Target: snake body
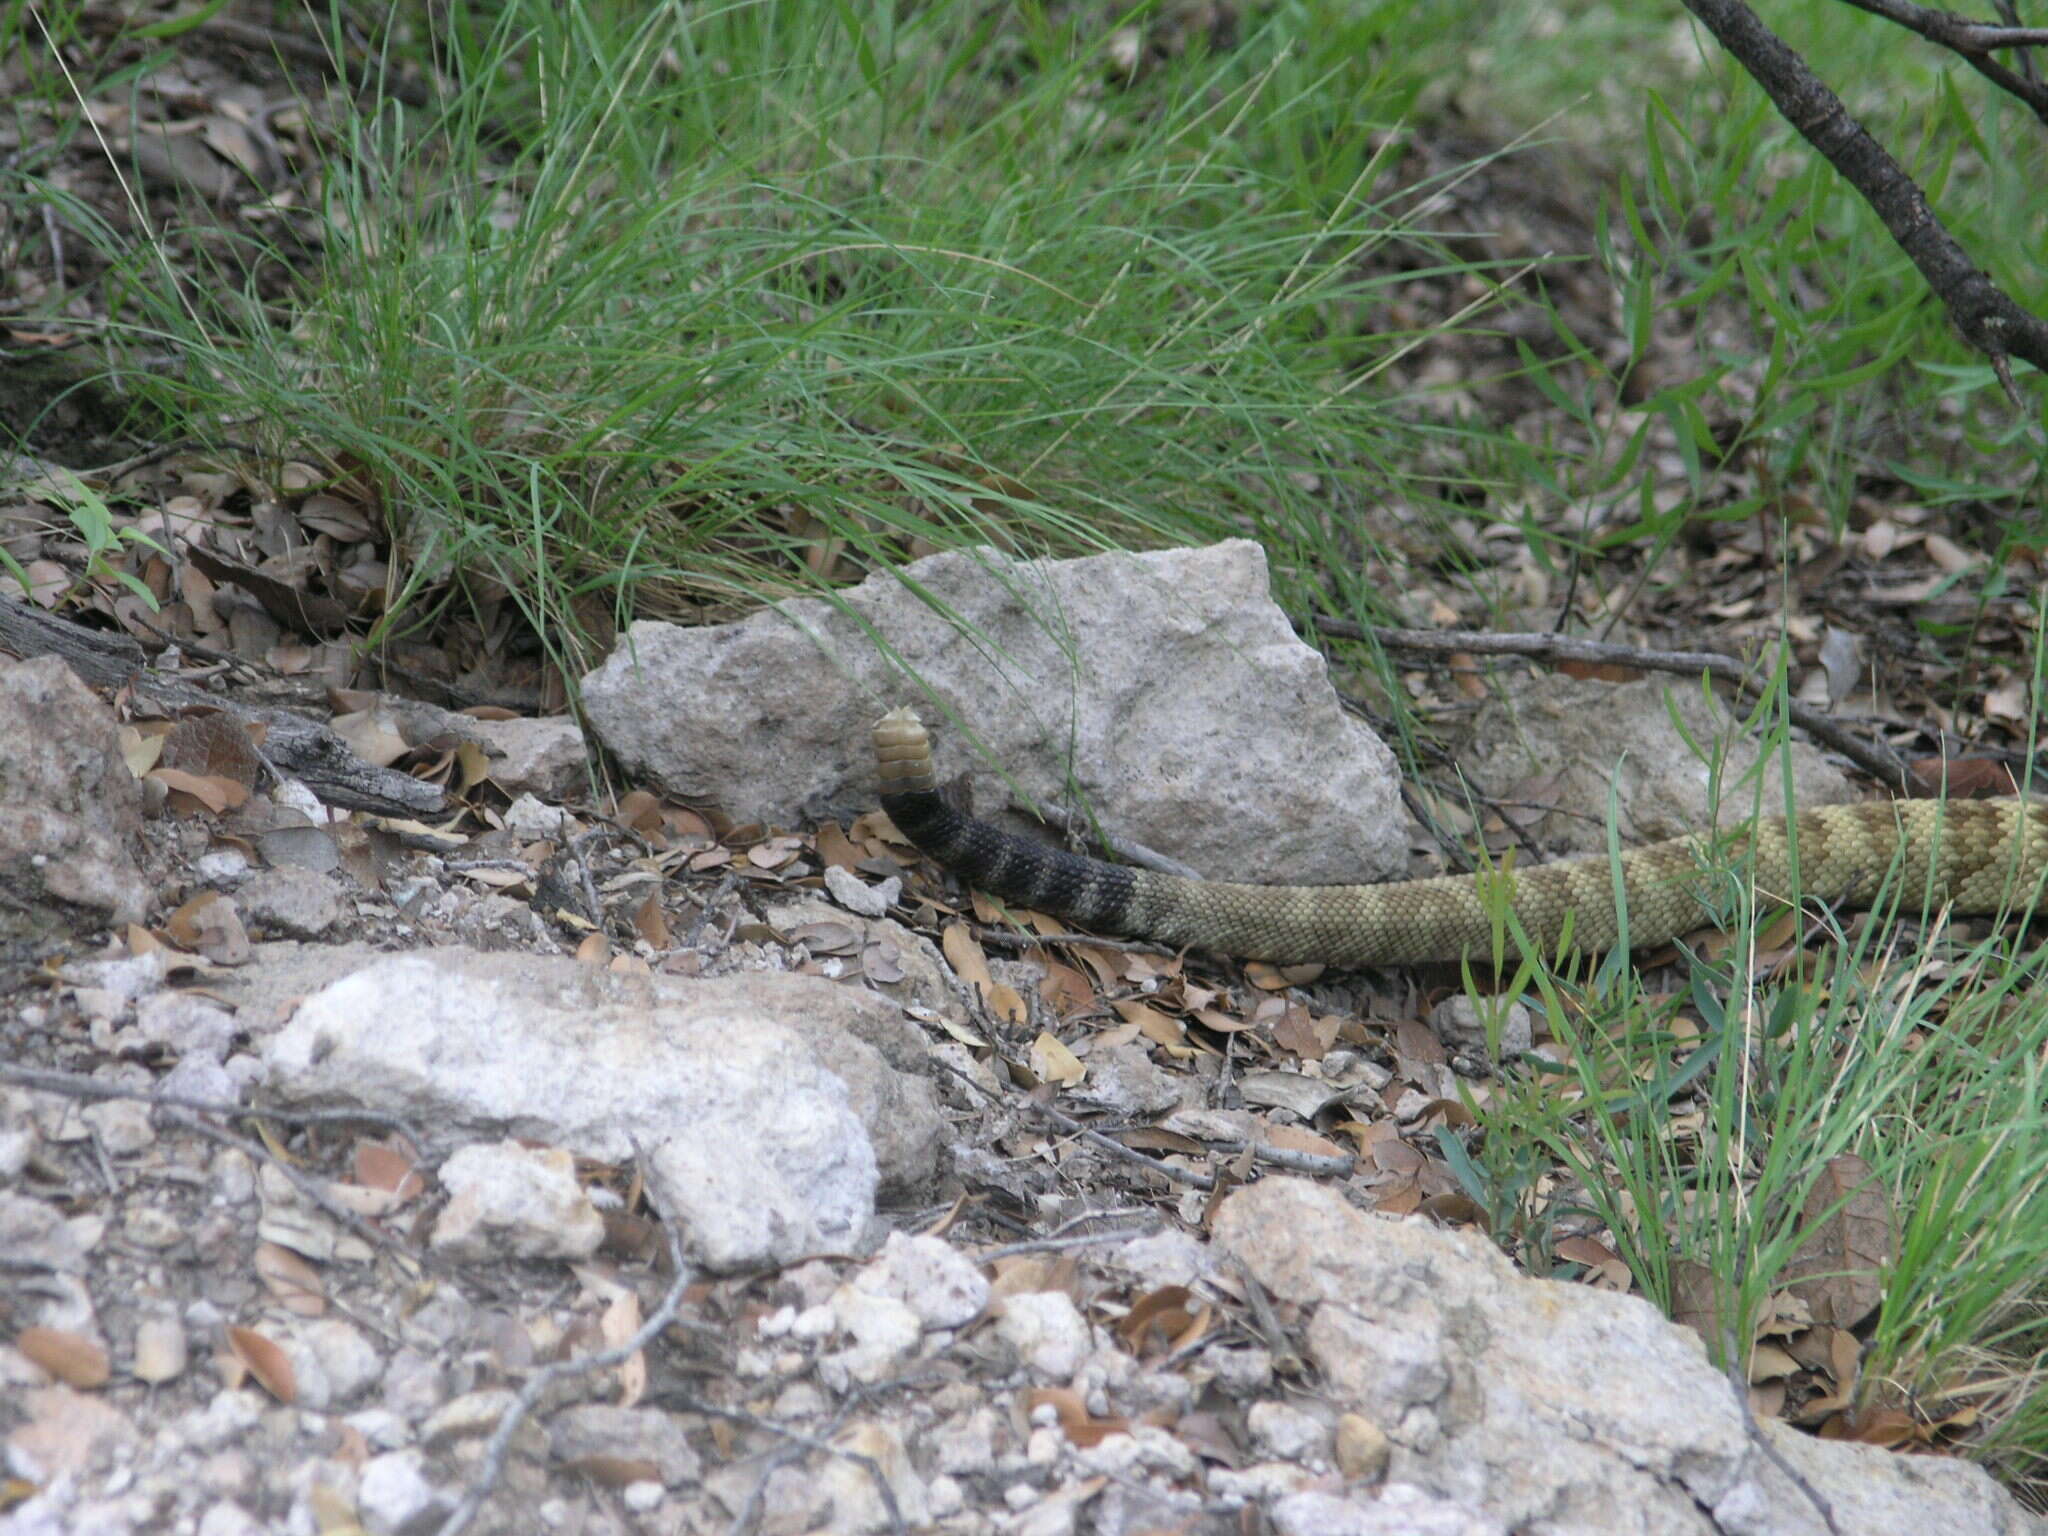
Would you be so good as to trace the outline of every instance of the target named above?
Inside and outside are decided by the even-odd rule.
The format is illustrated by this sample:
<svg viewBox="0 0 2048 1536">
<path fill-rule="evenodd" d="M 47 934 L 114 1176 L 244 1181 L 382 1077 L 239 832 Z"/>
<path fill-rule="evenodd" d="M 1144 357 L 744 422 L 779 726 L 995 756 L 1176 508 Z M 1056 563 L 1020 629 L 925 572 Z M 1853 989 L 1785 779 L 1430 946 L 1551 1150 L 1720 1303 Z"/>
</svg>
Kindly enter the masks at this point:
<svg viewBox="0 0 2048 1536">
<path fill-rule="evenodd" d="M 873 733 L 884 807 L 899 830 L 922 851 L 988 894 L 1109 932 L 1283 964 L 1319 962 L 1342 966 L 1415 964 L 1489 953 L 1494 929 L 1486 883 L 1497 880 L 1527 937 L 1544 952 L 1555 951 L 1569 930 L 1572 948 L 1591 953 L 1612 948 L 1625 936 L 1632 947 L 1657 945 L 1715 920 L 1715 892 L 1732 889 L 1715 870 L 1740 870 L 1765 898 L 1789 898 L 1795 889 L 1849 906 L 1867 906 L 1890 891 L 1903 909 L 1985 914 L 2030 911 L 2048 874 L 2048 806 L 2018 799 L 1967 801 L 1910 800 L 1830 806 L 1756 823 L 1753 830 L 1724 839 L 1680 838 L 1623 851 L 1616 864 L 1599 854 L 1497 872 L 1368 885 L 1288 886 L 1194 880 L 1111 864 L 1021 837 L 955 810 L 937 788 L 928 733 L 913 712 L 899 708 L 876 723 Z"/>
</svg>

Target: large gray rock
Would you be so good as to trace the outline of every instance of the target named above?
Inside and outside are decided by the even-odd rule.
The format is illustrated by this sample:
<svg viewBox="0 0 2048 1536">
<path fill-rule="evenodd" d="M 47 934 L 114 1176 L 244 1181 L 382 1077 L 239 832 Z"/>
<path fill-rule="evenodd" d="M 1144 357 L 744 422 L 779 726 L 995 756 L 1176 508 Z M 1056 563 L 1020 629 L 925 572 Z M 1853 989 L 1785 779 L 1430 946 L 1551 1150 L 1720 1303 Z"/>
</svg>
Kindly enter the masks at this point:
<svg viewBox="0 0 2048 1536">
<path fill-rule="evenodd" d="M 471 1137 L 513 1135 L 607 1161 L 626 1161 L 642 1148 L 656 1204 L 682 1226 L 695 1259 L 717 1270 L 772 1265 L 856 1244 L 872 1217 L 877 1188 L 909 1194 L 935 1172 L 943 1130 L 928 1081 L 908 1075 L 923 1057 L 924 1044 L 888 1000 L 812 977 L 742 975 L 710 980 L 622 975 L 550 957 L 442 950 L 373 961 L 310 995 L 263 1050 L 272 1088 L 286 1103 L 363 1106 Z"/>
<path fill-rule="evenodd" d="M 1756 739 L 1743 733 L 1719 697 L 1703 695 L 1697 679 L 1663 675 L 1617 684 L 1538 672 L 1494 693 L 1475 717 L 1464 769 L 1485 794 L 1511 804 L 1549 803 L 1558 810 L 1525 820 L 1525 829 L 1558 853 L 1604 851 L 1609 784 L 1614 784 L 1621 835 L 1629 844 L 1695 835 L 1717 824 L 1726 829 L 1746 822 L 1760 787 L 1764 814 L 1785 815 L 1785 775 L 1775 753 L 1759 770 Z M 1807 741 L 1790 743 L 1793 806 L 1800 809 L 1850 801 L 1855 795 L 1848 778 Z M 1687 735 L 1717 764 L 1717 776 L 1685 740 Z M 1685 734 L 1672 722 L 1675 709 Z"/>
<path fill-rule="evenodd" d="M 1403 870 L 1405 835 L 1392 756 L 1367 728 L 1343 714 L 1320 655 L 1300 641 L 1269 594 L 1264 551 L 1245 540 L 1202 549 L 1028 563 L 985 550 L 934 556 L 825 600 L 791 600 L 728 626 L 692 629 L 641 621 L 582 688 L 588 722 L 631 772 L 744 819 L 790 824 L 809 813 L 874 803 L 869 726 L 889 706 L 913 702 L 938 731 L 938 768 L 947 778 L 971 766 L 998 789 L 1003 773 L 1040 805 L 1066 803 L 1071 781 L 1106 831 L 1184 860 L 1211 877 L 1331 882 L 1387 878 Z"/>
<path fill-rule="evenodd" d="M 58 658 L 46 656 L 18 662 L 0 661 L 0 882 L 30 907 L 52 898 L 117 922 L 140 921 L 147 913 L 151 893 L 129 850 L 140 829 L 142 790 L 120 754 L 116 723 L 109 709 Z"/>
<path fill-rule="evenodd" d="M 1822 1536 L 1828 1527 L 1811 1503 L 1753 1444 L 1729 1383 L 1709 1362 L 1697 1339 L 1639 1299 L 1519 1276 L 1496 1248 L 1476 1237 L 1357 1211 L 1335 1191 L 1290 1179 L 1270 1179 L 1229 1196 L 1218 1212 L 1213 1237 L 1275 1295 L 1308 1311 L 1307 1343 L 1335 1406 L 1370 1418 L 1392 1443 L 1388 1477 L 1499 1521 L 1508 1529 L 1596 1536 L 1669 1532 L 1729 1536 Z M 1839 1532 L 2024 1536 L 2034 1524 L 1980 1467 L 1949 1459 L 1893 1456 L 1875 1448 L 1812 1440 L 1781 1423 L 1761 1429 L 1831 1505 Z"/>
</svg>

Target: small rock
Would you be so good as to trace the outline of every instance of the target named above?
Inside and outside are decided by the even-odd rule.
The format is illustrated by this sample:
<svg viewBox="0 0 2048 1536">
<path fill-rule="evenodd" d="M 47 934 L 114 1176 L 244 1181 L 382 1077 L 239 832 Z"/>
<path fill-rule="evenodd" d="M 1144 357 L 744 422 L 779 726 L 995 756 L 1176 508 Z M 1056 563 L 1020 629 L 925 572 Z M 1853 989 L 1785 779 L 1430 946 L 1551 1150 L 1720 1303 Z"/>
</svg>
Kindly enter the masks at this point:
<svg viewBox="0 0 2048 1536">
<path fill-rule="evenodd" d="M 189 1235 L 188 1223 L 174 1212 L 156 1205 L 134 1205 L 126 1213 L 123 1220 L 123 1236 L 137 1246 L 154 1251 L 166 1251 L 185 1241 Z"/>
<path fill-rule="evenodd" d="M 1447 1047 L 1475 1056 L 1484 1056 L 1488 1050 L 1489 1016 L 1499 1017 L 1499 1045 L 1502 1058 L 1528 1053 L 1534 1041 L 1531 1014 L 1523 1003 L 1494 999 L 1483 1006 L 1468 994 L 1460 993 L 1443 999 L 1430 1014 L 1430 1026 Z"/>
<path fill-rule="evenodd" d="M 462 1147 L 443 1163 L 439 1177 L 453 1195 L 434 1225 L 431 1241 L 433 1249 L 458 1259 L 473 1260 L 505 1254 L 520 1258 L 587 1258 L 604 1241 L 604 1220 L 575 1178 L 573 1156 L 560 1148 L 530 1149 L 508 1140 L 499 1144 Z"/>
<path fill-rule="evenodd" d="M 262 871 L 242 884 L 236 892 L 236 904 L 250 925 L 292 938 L 308 940 L 324 936 L 340 921 L 343 914 L 339 893 L 330 878 L 305 868 L 287 865 Z"/>
<path fill-rule="evenodd" d="M 878 1259 L 860 1269 L 851 1283 L 861 1291 L 895 1298 L 911 1308 L 926 1329 L 962 1328 L 981 1314 L 990 1288 L 978 1265 L 937 1237 L 891 1232 Z"/>
<path fill-rule="evenodd" d="M 292 1334 L 318 1361 L 328 1387 L 325 1408 L 336 1408 L 357 1396 L 378 1378 L 385 1362 L 367 1336 L 354 1324 L 342 1318 L 322 1318 L 293 1325 Z"/>
<path fill-rule="evenodd" d="M 233 1501 L 224 1501 L 210 1507 L 200 1520 L 197 1529 L 197 1536 L 263 1536 L 269 1528 Z"/>
<path fill-rule="evenodd" d="M 133 1447 L 140 1439 L 131 1420 L 103 1396 L 78 1392 L 67 1386 L 53 1385 L 11 1395 L 24 1419 L 5 1438 L 7 1465 L 16 1475 L 38 1484 L 83 1472 L 102 1448 Z"/>
<path fill-rule="evenodd" d="M 1158 1115 L 1179 1107 L 1185 1079 L 1163 1070 L 1144 1047 L 1132 1042 L 1090 1052 L 1086 1059 L 1087 1077 L 1070 1091 L 1074 1101 L 1118 1118 Z"/>
<path fill-rule="evenodd" d="M 894 876 L 872 887 L 851 871 L 837 865 L 828 865 L 824 872 L 824 883 L 831 897 L 848 910 L 865 917 L 880 918 L 886 915 L 901 894 L 901 879 Z"/>
<path fill-rule="evenodd" d="M 643 1462 L 655 1469 L 659 1484 L 671 1487 L 699 1480 L 701 1465 L 679 1422 L 670 1414 L 654 1408 L 627 1408 L 604 1404 L 584 1404 L 558 1412 L 547 1424 L 551 1454 L 558 1461 L 572 1464 L 596 1458 Z"/>
<path fill-rule="evenodd" d="M 563 835 L 568 816 L 561 806 L 548 804 L 529 793 L 518 795 L 507 808 L 503 818 L 507 830 L 523 844 L 559 838 Z"/>
<path fill-rule="evenodd" d="M 631 1483 L 621 1490 L 621 1503 L 630 1511 L 643 1514 L 651 1511 L 660 1504 L 665 1495 L 665 1491 L 661 1483 L 649 1480 Z"/>
<path fill-rule="evenodd" d="M 1272 1525 L 1280 1536 L 1507 1536 L 1504 1524 L 1463 1504 L 1437 1497 L 1413 1485 L 1399 1484 L 1386 1487 L 1375 1502 L 1306 1489 L 1286 1496 L 1271 1506 Z"/>
<path fill-rule="evenodd" d="M 143 999 L 137 1007 L 134 1027 L 137 1039 L 143 1044 L 167 1050 L 185 1058 L 201 1056 L 217 1061 L 224 1058 L 240 1028 L 232 1013 L 199 996 L 167 989 Z"/>
<path fill-rule="evenodd" d="M 425 1475 L 423 1458 L 418 1451 L 406 1450 L 374 1457 L 364 1464 L 357 1493 L 358 1510 L 366 1528 L 377 1536 L 417 1536 L 430 1528 L 449 1501 L 434 1488 Z"/>
<path fill-rule="evenodd" d="M 144 1382 L 155 1385 L 174 1379 L 185 1370 L 188 1358 L 187 1335 L 182 1323 L 175 1314 L 167 1313 L 144 1318 L 137 1326 L 131 1373 Z"/>
<path fill-rule="evenodd" d="M 0 661 L 0 880 L 33 910 L 47 896 L 117 922 L 139 922 L 147 916 L 153 891 L 129 851 L 141 827 L 142 791 L 122 756 L 114 715 L 56 656 L 43 656 L 23 661 Z"/>
<path fill-rule="evenodd" d="M 112 1156 L 129 1156 L 142 1150 L 156 1141 L 156 1133 L 151 1123 L 149 1106 L 136 1100 L 106 1100 L 86 1106 L 81 1113 L 82 1119 L 92 1127 L 104 1149 Z"/>
<path fill-rule="evenodd" d="M 1266 1456 L 1289 1461 L 1303 1461 L 1324 1455 L 1328 1451 L 1331 1437 L 1329 1427 L 1313 1414 L 1286 1402 L 1268 1399 L 1254 1403 L 1247 1413 L 1247 1424 L 1256 1445 Z"/>
<path fill-rule="evenodd" d="M 1391 1442 L 1378 1425 L 1362 1414 L 1353 1412 L 1340 1415 L 1335 1434 L 1335 1451 L 1338 1468 L 1347 1479 L 1355 1481 L 1372 1481 L 1384 1476 L 1391 1458 Z"/>
<path fill-rule="evenodd" d="M 486 1436 L 494 1432 L 505 1413 L 515 1403 L 516 1395 L 511 1389 L 497 1388 L 471 1392 L 455 1398 L 431 1415 L 421 1429 L 422 1444 L 429 1450 L 439 1450 L 459 1440 Z"/>
<path fill-rule="evenodd" d="M 1092 1346 L 1088 1325 L 1069 1296 L 1061 1290 L 1018 1294 L 1005 1298 L 995 1329 L 1032 1373 L 1041 1380 L 1059 1383 L 1070 1381 Z"/>
<path fill-rule="evenodd" d="M 833 1309 L 838 1328 L 853 1339 L 852 1345 L 835 1353 L 829 1358 L 859 1381 L 875 1381 L 893 1372 L 916 1346 L 923 1330 L 917 1313 L 903 1302 L 890 1297 L 870 1294 L 848 1285 L 834 1298 Z"/>
</svg>

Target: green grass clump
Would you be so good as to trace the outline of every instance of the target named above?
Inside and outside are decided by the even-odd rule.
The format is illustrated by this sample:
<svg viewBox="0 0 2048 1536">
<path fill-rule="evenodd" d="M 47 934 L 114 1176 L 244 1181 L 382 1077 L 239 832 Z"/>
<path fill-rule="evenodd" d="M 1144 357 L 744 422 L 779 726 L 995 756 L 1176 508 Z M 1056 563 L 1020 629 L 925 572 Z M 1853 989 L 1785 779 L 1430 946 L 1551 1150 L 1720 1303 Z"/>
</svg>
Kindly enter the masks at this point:
<svg viewBox="0 0 2048 1536">
<path fill-rule="evenodd" d="M 1336 468 L 1383 495 L 1409 480 L 1415 416 L 1365 384 L 1419 333 L 1361 329 L 1399 279 L 1368 258 L 1406 233 L 1379 203 L 1400 98 L 1354 64 L 1307 76 L 1275 31 L 1221 56 L 1199 47 L 1131 82 L 1118 76 L 1111 36 L 941 5 L 889 25 L 838 7 L 560 8 L 531 1 L 455 16 L 432 43 L 452 92 L 430 112 L 388 98 L 334 119 L 311 282 L 279 298 L 262 291 L 279 253 L 247 242 L 189 241 L 215 264 L 197 284 L 148 249 L 126 253 L 117 285 L 122 333 L 168 352 L 178 365 L 128 382 L 188 430 L 323 462 L 381 513 L 394 539 L 389 622 L 420 623 L 434 598 L 507 594 L 568 662 L 594 619 L 633 608 L 688 617 L 722 613 L 778 587 L 840 580 L 924 549 L 980 541 L 1053 552 L 1255 535 L 1291 569 L 1332 539 L 1319 477 Z M 1335 74 L 1355 97 L 1342 122 L 1329 111 Z"/>
</svg>

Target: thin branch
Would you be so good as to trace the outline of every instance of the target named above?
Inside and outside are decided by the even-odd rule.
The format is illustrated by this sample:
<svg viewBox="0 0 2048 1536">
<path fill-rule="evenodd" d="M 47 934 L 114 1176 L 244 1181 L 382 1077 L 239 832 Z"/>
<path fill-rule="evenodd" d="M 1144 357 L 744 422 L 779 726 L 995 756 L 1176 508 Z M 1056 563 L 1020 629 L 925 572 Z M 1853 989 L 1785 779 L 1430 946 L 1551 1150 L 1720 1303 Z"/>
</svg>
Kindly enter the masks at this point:
<svg viewBox="0 0 2048 1536">
<path fill-rule="evenodd" d="M 2016 405 L 2020 403 L 2007 358 L 2016 355 L 2048 373 L 2048 323 L 2020 307 L 1981 270 L 1944 226 L 1917 185 L 1879 143 L 1851 116 L 1840 99 L 1810 70 L 1802 58 L 1766 27 L 1742 0 L 1682 0 L 1688 10 L 1702 22 L 1767 92 L 1783 117 L 1859 191 L 1941 300 L 1964 338 L 1990 358 Z"/>
<path fill-rule="evenodd" d="M 486 1446 L 483 1467 L 474 1484 L 438 1528 L 437 1536 L 456 1536 L 472 1522 L 502 1475 L 514 1435 L 548 1388 L 564 1378 L 593 1373 L 623 1363 L 656 1339 L 676 1318 L 694 1276 L 683 1255 L 679 1224 L 670 1220 L 664 1227 L 675 1277 L 657 1308 L 630 1338 L 608 1350 L 547 1365 L 528 1378 L 512 1404 L 505 1411 Z"/>
<path fill-rule="evenodd" d="M 874 1485 L 893 1536 L 907 1536 L 908 1529 L 892 1486 L 882 1466 L 872 1457 L 844 1448 L 825 1438 L 809 1435 L 746 1411 L 715 1404 L 687 1392 L 670 1391 L 663 1394 L 662 1402 L 675 1404 L 684 1411 L 721 1419 L 768 1434 L 785 1442 L 784 1451 L 802 1450 L 840 1459 L 862 1469 Z M 745 1529 L 765 1492 L 766 1476 L 756 1481 L 754 1493 L 729 1528 L 736 1536 Z M 770 1462 L 770 1469 L 796 1458 L 779 1455 Z M 445 1529 L 439 1536 L 451 1536 Z"/>
<path fill-rule="evenodd" d="M 1909 0 L 1843 0 L 1847 4 L 1896 23 L 1958 54 L 1985 78 L 2025 102 L 2044 123 L 2048 123 L 2048 94 L 2030 75 L 2019 74 L 1986 56 L 1988 50 L 2037 46 L 2048 42 L 2048 29 L 2013 26 L 1991 26 L 1963 16 L 1918 5 Z"/>
<path fill-rule="evenodd" d="M 1751 698 L 1764 692 L 1751 667 L 1722 653 L 1653 650 L 1554 634 L 1521 632 L 1504 634 L 1472 631 L 1436 631 L 1362 626 L 1348 620 L 1318 616 L 1314 621 L 1318 632 L 1338 638 L 1372 641 L 1385 648 L 1446 656 L 1460 652 L 1515 655 L 1542 661 L 1568 660 L 1603 665 L 1617 665 L 1696 676 L 1704 673 L 1731 684 Z M 1887 747 L 1866 741 L 1824 714 L 1789 698 L 1785 707 L 1792 723 L 1887 785 L 1904 788 L 1911 783 L 1905 763 Z"/>
<path fill-rule="evenodd" d="M 133 1089 L 72 1073 L 0 1064 L 0 1082 L 82 1099 L 139 1101 L 157 1106 L 237 1118 L 269 1119 L 288 1124 L 309 1125 L 337 1123 L 376 1125 L 401 1132 L 420 1150 L 431 1145 L 419 1129 L 403 1117 L 368 1109 L 291 1110 L 200 1098 L 148 1089 Z"/>
</svg>

